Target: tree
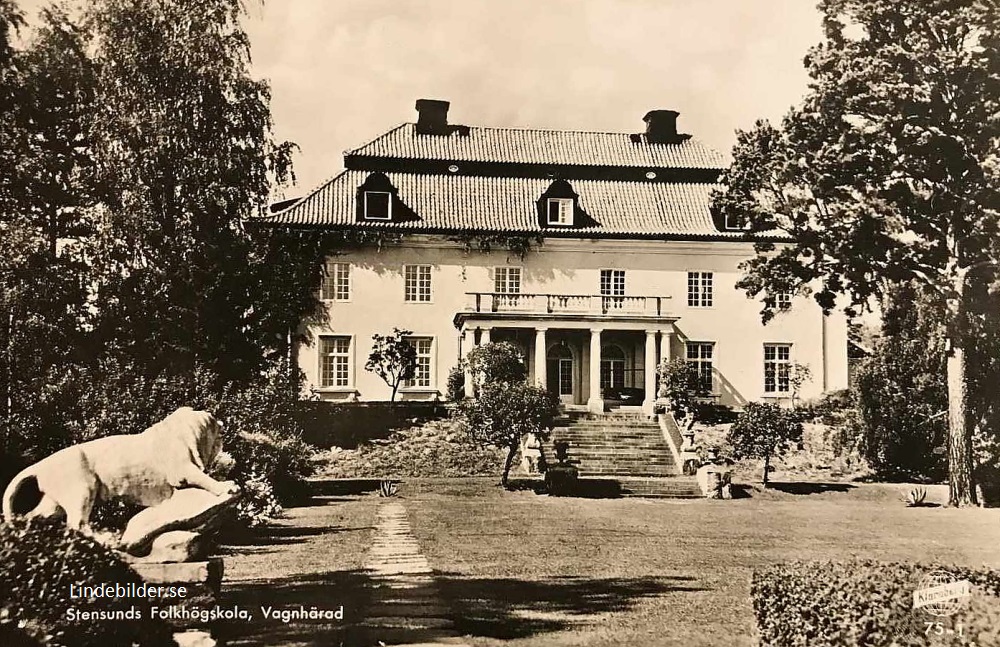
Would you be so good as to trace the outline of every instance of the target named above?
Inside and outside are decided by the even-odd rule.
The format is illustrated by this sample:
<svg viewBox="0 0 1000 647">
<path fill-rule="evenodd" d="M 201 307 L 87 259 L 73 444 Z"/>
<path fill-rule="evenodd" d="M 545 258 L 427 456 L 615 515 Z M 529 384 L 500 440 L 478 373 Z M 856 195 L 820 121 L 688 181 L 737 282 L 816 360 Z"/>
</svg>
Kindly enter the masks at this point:
<svg viewBox="0 0 1000 647">
<path fill-rule="evenodd" d="M 749 402 L 730 428 L 726 440 L 733 446 L 735 458 L 755 458 L 764 460 L 763 479 L 764 487 L 768 485 L 771 457 L 780 457 L 793 446 L 801 442 L 803 431 L 802 425 L 792 412 L 770 403 Z"/>
<path fill-rule="evenodd" d="M 659 388 L 658 396 L 667 400 L 671 413 L 678 422 L 684 421 L 689 431 L 698 420 L 699 398 L 709 394 L 694 365 L 682 358 L 669 359 L 665 358 L 657 368 Z"/>
<path fill-rule="evenodd" d="M 494 446 L 507 450 L 501 481 L 503 487 L 507 487 L 510 469 L 521 444 L 522 438 L 530 432 L 544 438 L 559 412 L 558 398 L 542 388 L 527 384 L 523 381 L 501 381 L 489 382 L 481 386 L 476 399 L 462 401 L 459 405 L 458 415 L 465 425 L 473 439 L 482 444 Z"/>
<path fill-rule="evenodd" d="M 883 297 L 892 284 L 911 280 L 937 295 L 942 304 L 941 319 L 947 332 L 948 446 L 950 505 L 974 505 L 972 441 L 968 419 L 969 387 L 968 354 L 977 352 L 977 339 L 968 333 L 969 290 L 993 276 L 1000 254 L 1000 166 L 997 155 L 1000 121 L 1000 29 L 993 3 L 973 0 L 930 0 L 910 4 L 887 0 L 825 0 L 820 3 L 826 39 L 805 58 L 812 82 L 803 102 L 786 116 L 779 131 L 763 121 L 738 136 L 733 162 L 715 206 L 722 217 L 745 220 L 755 237 L 757 256 L 744 265 L 745 275 L 739 285 L 751 295 L 815 289 L 816 300 L 826 312 L 836 307 L 838 294 L 846 296 L 849 314 Z M 764 321 L 773 314 L 774 304 L 765 302 Z M 792 239 L 781 243 L 782 232 Z"/>
<path fill-rule="evenodd" d="M 220 380 L 247 383 L 266 371 L 267 361 L 284 357 L 294 327 L 288 324 L 315 303 L 301 298 L 303 291 L 315 289 L 316 272 L 308 272 L 287 296 L 261 286 L 272 285 L 274 250 L 271 230 L 246 231 L 244 223 L 265 212 L 273 187 L 289 178 L 291 144 L 272 139 L 269 86 L 251 75 L 249 40 L 240 23 L 245 14 L 241 0 L 100 0 L 89 9 L 96 74 L 95 108 L 89 120 L 102 203 L 92 212 L 96 233 L 93 255 L 98 276 L 98 314 L 93 341 L 107 353 L 118 354 L 148 374 L 180 375 L 206 365 Z M 293 243 L 282 250 L 294 261 L 300 253 Z M 284 310 L 288 318 L 271 314 Z"/>
<path fill-rule="evenodd" d="M 934 314 L 936 309 L 909 284 L 904 284 L 888 292 L 883 313 L 882 336 L 875 342 L 872 355 L 864 360 L 855 377 L 854 385 L 861 454 L 879 477 L 897 479 L 928 478 L 935 479 L 947 474 L 947 458 L 934 450 L 946 443 L 947 422 L 943 414 L 948 410 L 945 378 L 945 333 Z"/>
<path fill-rule="evenodd" d="M 502 341 L 490 343 L 478 346 L 469 351 L 465 359 L 472 377 L 474 388 L 481 388 L 485 383 L 505 382 L 523 382 L 527 376 L 527 370 L 521 350 L 514 343 Z"/>
<path fill-rule="evenodd" d="M 417 366 L 417 355 L 416 348 L 406 339 L 412 335 L 412 331 L 394 328 L 391 335 L 374 334 L 372 350 L 365 365 L 366 370 L 379 376 L 392 390 L 390 401 L 394 401 L 399 387 L 403 381 L 411 379 L 415 377 Z"/>
</svg>

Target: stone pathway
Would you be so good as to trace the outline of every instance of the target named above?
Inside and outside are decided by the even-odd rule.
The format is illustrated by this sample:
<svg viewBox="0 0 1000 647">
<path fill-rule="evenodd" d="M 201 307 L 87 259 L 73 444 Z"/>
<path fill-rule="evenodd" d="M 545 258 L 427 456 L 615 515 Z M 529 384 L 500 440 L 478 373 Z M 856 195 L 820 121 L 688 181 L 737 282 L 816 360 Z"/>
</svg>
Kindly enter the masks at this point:
<svg viewBox="0 0 1000 647">
<path fill-rule="evenodd" d="M 373 588 L 373 601 L 364 624 L 374 643 L 420 647 L 431 645 L 450 645 L 454 647 L 468 647 L 458 635 L 449 616 L 449 608 L 442 603 L 430 565 L 421 552 L 418 543 L 411 532 L 405 507 L 399 502 L 388 502 L 379 507 L 372 546 L 366 566 L 371 575 Z"/>
</svg>

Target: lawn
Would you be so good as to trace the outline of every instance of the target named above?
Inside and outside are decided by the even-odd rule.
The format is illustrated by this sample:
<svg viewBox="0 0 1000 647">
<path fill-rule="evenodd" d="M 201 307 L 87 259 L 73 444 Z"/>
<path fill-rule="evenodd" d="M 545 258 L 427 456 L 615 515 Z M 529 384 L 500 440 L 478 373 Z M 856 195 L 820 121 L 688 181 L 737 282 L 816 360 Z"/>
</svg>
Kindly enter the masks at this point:
<svg viewBox="0 0 1000 647">
<path fill-rule="evenodd" d="M 255 613 L 253 623 L 220 623 L 215 635 L 231 646 L 258 646 L 351 645 L 358 644 L 356 626 L 365 616 L 370 595 L 369 579 L 363 567 L 370 543 L 375 511 L 380 499 L 372 494 L 320 490 L 308 505 L 289 509 L 279 521 L 229 539 L 222 549 L 225 565 L 221 605 L 228 606 L 236 604 Z M 260 605 L 278 608 L 316 607 L 328 609 L 344 605 L 344 622 L 294 621 L 288 624 L 261 618 Z"/>
<path fill-rule="evenodd" d="M 795 559 L 844 559 L 853 557 L 1000 566 L 1000 510 L 957 510 L 939 507 L 906 508 L 900 500 L 901 486 L 838 484 L 827 488 L 817 485 L 754 493 L 751 498 L 729 501 L 682 501 L 627 499 L 592 500 L 538 496 L 529 492 L 503 492 L 494 486 L 495 479 L 414 480 L 403 485 L 400 495 L 422 548 L 437 573 L 442 592 L 454 612 L 457 628 L 476 646 L 609 645 L 753 645 L 753 621 L 749 599 L 749 579 L 754 566 Z M 942 496 L 938 489 L 929 498 Z"/>
</svg>

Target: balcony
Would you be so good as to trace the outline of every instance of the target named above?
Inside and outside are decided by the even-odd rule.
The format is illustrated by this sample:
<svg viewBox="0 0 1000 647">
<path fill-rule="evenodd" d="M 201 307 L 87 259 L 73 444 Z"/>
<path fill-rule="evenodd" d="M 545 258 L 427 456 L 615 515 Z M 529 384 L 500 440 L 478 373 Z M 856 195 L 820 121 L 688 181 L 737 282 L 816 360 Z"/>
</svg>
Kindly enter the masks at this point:
<svg viewBox="0 0 1000 647">
<path fill-rule="evenodd" d="M 509 293 L 479 292 L 467 293 L 469 300 L 466 312 L 488 314 L 565 315 L 662 317 L 667 315 L 665 309 L 671 297 L 653 296 L 623 296 Z"/>
</svg>

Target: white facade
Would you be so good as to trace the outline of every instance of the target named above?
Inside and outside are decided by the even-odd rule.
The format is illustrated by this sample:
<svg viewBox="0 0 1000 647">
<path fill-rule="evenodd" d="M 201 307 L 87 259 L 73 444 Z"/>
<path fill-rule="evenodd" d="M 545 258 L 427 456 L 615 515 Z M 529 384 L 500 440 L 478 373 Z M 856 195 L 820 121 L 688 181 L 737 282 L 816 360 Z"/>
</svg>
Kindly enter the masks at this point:
<svg viewBox="0 0 1000 647">
<path fill-rule="evenodd" d="M 564 402 L 602 410 L 606 399 L 630 393 L 651 410 L 655 365 L 664 358 L 697 356 L 711 374 L 712 394 L 721 404 L 738 407 L 748 401 L 791 398 L 786 366 L 807 366 L 811 375 L 797 395 L 806 399 L 847 386 L 847 323 L 841 315 L 825 316 L 811 298 L 797 297 L 765 327 L 760 321 L 761 304 L 734 287 L 741 275 L 737 264 L 753 255 L 752 244 L 733 240 L 679 241 L 550 238 L 520 259 L 502 250 L 469 252 L 439 236 L 415 234 L 380 250 L 363 249 L 330 258 L 331 279 L 340 289 L 328 289 L 327 323 L 308 327 L 310 342 L 299 349 L 298 357 L 310 393 L 329 400 L 389 400 L 391 389 L 376 375 L 364 370 L 374 334 L 390 334 L 394 327 L 409 330 L 421 341 L 422 380 L 400 390 L 399 399 L 440 399 L 445 396 L 448 373 L 473 344 L 502 340 L 514 341 L 523 349 L 532 379 L 558 392 Z M 688 305 L 690 279 L 711 288 L 711 305 L 699 294 L 698 305 Z M 419 266 L 410 271 L 413 301 L 406 301 L 405 266 Z M 497 285 L 496 268 L 518 268 L 506 280 Z M 494 293 L 517 288 L 517 295 Z M 430 298 L 425 291 L 429 267 Z M 602 295 L 601 270 L 606 271 Z"/>
</svg>

